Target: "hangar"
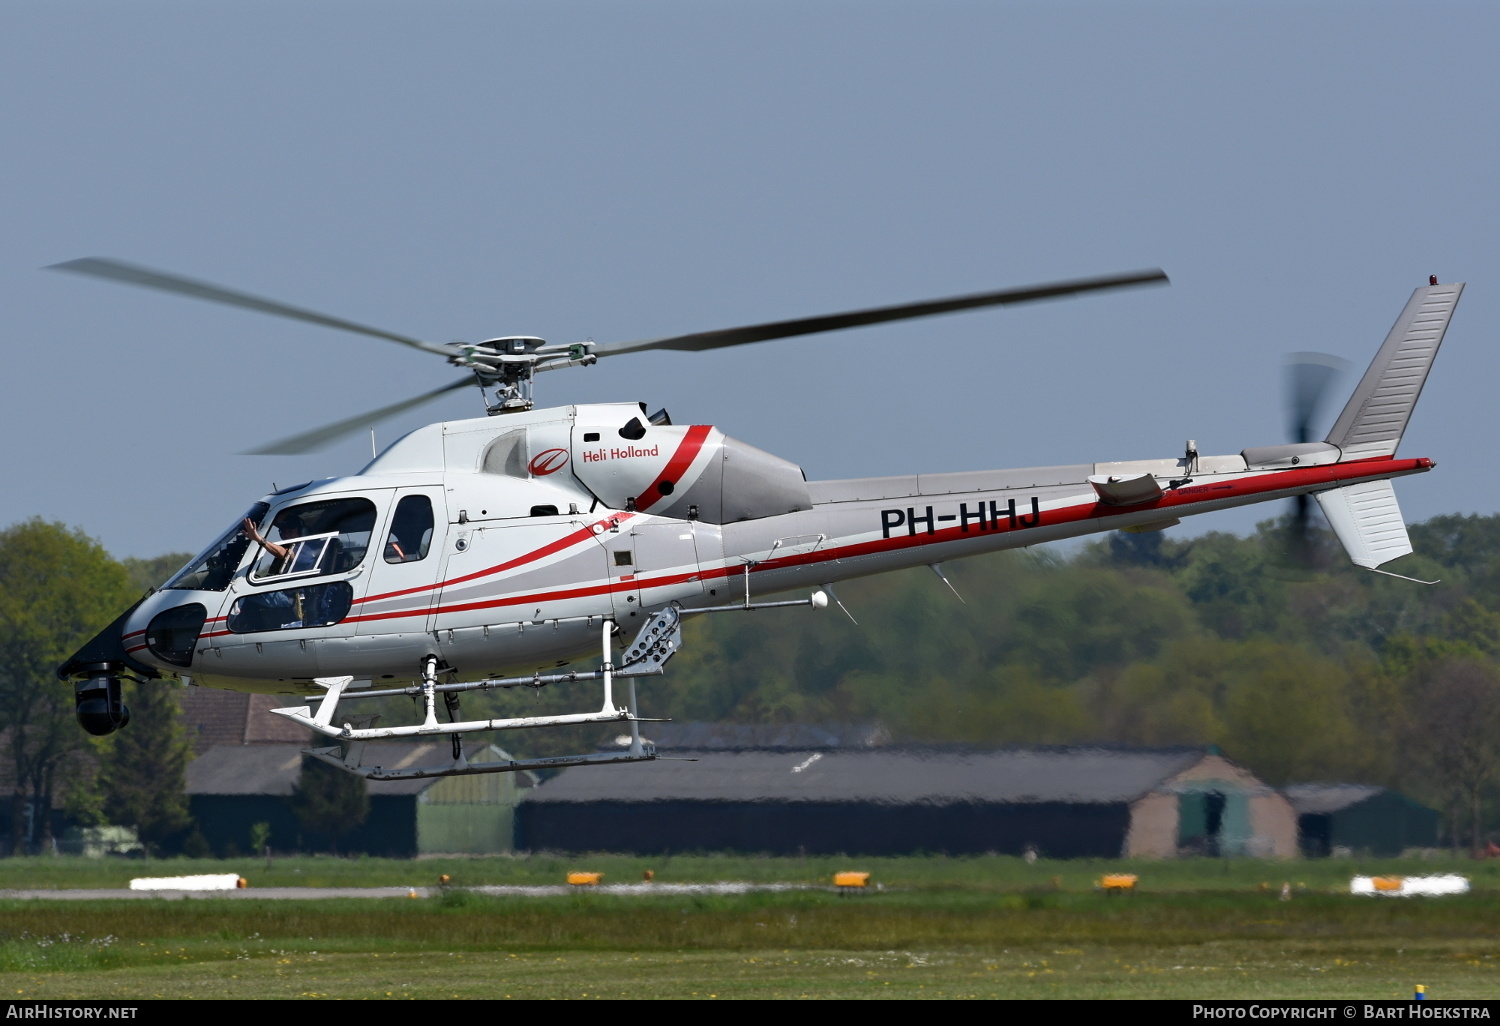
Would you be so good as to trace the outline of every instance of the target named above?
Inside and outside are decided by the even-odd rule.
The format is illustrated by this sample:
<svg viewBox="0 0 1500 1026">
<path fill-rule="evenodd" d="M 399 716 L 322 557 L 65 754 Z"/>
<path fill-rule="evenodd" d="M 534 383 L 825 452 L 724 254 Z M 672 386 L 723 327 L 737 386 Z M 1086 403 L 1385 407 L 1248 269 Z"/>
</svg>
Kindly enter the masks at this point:
<svg viewBox="0 0 1500 1026">
<path fill-rule="evenodd" d="M 186 789 L 191 814 L 212 851 L 219 856 L 248 853 L 251 825 L 264 822 L 271 827 L 271 847 L 282 850 L 324 850 L 329 839 L 305 835 L 293 813 L 292 794 L 302 774 L 303 749 L 311 743 L 310 733 L 269 710 L 286 702 L 284 696 L 256 695 L 192 688 L 183 696 L 184 716 L 198 756 L 186 768 Z M 363 824 L 338 842 L 339 851 L 401 857 L 440 853 L 491 854 L 512 851 L 515 805 L 537 778 L 528 772 L 476 776 L 368 782 L 369 812 Z M 451 757 L 447 738 L 436 742 L 400 745 L 401 757 L 387 761 L 389 766 L 441 763 Z M 470 760 L 510 759 L 496 746 L 476 743 L 465 748 Z M 380 745 L 370 745 L 371 759 Z"/>
<path fill-rule="evenodd" d="M 849 748 L 672 749 L 666 759 L 611 773 L 588 767 L 569 769 L 531 791 L 517 809 L 517 847 L 528 850 L 611 851 L 646 854 L 716 851 L 780 854 L 1023 853 L 1029 848 L 1050 857 L 1173 856 L 1183 854 L 1295 857 L 1297 850 L 1297 817 L 1285 797 L 1213 749 L 1023 748 L 992 750 L 885 746 Z"/>
<path fill-rule="evenodd" d="M 1386 788 L 1342 783 L 1290 784 L 1284 790 L 1297 812 L 1303 854 L 1313 857 L 1360 854 L 1378 856 L 1397 856 L 1409 848 L 1432 848 L 1437 846 L 1441 815 L 1437 812 Z"/>
</svg>

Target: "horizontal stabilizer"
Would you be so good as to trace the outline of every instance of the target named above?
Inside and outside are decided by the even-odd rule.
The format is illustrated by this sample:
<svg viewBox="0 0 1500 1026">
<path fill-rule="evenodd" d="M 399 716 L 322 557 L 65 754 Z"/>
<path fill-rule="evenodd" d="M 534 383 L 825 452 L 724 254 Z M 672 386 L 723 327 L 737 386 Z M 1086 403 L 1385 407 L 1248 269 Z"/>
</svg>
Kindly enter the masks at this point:
<svg viewBox="0 0 1500 1026">
<path fill-rule="evenodd" d="M 1317 493 L 1315 497 L 1335 533 L 1355 565 L 1372 569 L 1413 551 L 1391 482 L 1386 480 L 1357 483 Z"/>
<path fill-rule="evenodd" d="M 1463 290 L 1463 283 L 1417 288 L 1326 439 L 1341 449 L 1344 461 L 1392 456 L 1396 451 Z"/>
</svg>

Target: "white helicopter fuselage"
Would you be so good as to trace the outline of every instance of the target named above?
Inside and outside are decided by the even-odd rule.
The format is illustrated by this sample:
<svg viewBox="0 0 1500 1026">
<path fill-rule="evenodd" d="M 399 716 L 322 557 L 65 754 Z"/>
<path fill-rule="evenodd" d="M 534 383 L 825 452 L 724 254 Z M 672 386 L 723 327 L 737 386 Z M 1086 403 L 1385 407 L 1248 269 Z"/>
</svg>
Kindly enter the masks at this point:
<svg viewBox="0 0 1500 1026">
<path fill-rule="evenodd" d="M 356 475 L 317 482 L 265 497 L 249 514 L 270 546 L 234 528 L 160 590 L 143 600 L 120 626 L 126 655 L 160 674 L 218 688 L 273 693 L 316 693 L 314 679 L 348 676 L 374 684 L 418 682 L 424 660 L 435 656 L 451 680 L 551 672 L 586 653 L 597 659 L 600 625 L 613 620 L 625 632 L 666 604 L 687 611 L 904 568 L 1100 532 L 1167 527 L 1185 516 L 1423 472 L 1432 461 L 1346 453 L 1327 442 L 1246 451 L 1242 454 L 1022 469 L 809 482 L 797 466 L 705 427 L 649 423 L 636 403 L 565 407 L 429 425 L 400 439 Z"/>
</svg>

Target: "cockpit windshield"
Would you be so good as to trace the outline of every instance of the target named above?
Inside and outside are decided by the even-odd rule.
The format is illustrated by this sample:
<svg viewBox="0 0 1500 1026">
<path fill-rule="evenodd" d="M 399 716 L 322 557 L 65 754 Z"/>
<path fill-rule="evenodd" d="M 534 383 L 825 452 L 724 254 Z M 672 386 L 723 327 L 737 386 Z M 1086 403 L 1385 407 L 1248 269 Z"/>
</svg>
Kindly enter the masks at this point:
<svg viewBox="0 0 1500 1026">
<path fill-rule="evenodd" d="M 223 535 L 163 585 L 163 589 L 215 591 L 225 591 L 248 547 L 251 540 L 244 530 L 243 522 L 246 518 L 257 524 L 269 511 L 269 504 L 259 501 Z"/>
</svg>

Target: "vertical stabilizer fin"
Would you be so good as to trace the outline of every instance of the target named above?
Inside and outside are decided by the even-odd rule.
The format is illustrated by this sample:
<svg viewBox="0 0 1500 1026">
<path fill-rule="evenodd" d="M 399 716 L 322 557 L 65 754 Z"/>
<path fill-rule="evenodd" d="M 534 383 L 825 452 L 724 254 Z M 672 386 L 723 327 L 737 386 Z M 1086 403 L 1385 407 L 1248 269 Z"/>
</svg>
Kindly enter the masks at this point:
<svg viewBox="0 0 1500 1026">
<path fill-rule="evenodd" d="M 1314 494 L 1322 510 L 1351 559 L 1356 565 L 1373 570 L 1383 564 L 1413 551 L 1391 482 L 1387 479 L 1353 484 Z"/>
<path fill-rule="evenodd" d="M 1464 286 L 1460 283 L 1422 287 L 1415 291 L 1326 439 L 1343 450 L 1343 461 L 1391 456 L 1395 453 L 1434 360 Z"/>
</svg>

